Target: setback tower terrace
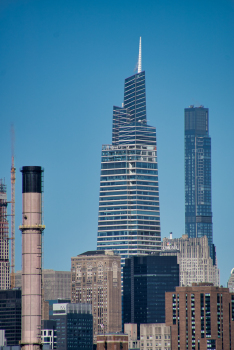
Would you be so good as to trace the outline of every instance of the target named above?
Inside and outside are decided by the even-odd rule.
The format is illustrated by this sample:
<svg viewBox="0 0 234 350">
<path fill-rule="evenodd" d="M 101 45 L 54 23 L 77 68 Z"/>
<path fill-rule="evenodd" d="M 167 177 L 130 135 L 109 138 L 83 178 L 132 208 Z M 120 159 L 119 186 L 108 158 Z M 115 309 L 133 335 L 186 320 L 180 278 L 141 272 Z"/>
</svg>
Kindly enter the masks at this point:
<svg viewBox="0 0 234 350">
<path fill-rule="evenodd" d="M 97 250 L 104 250 L 110 249 L 121 255 L 121 265 L 123 266 L 125 258 L 135 255 L 143 255 L 160 250 L 161 244 L 158 174 L 156 134 L 156 128 L 147 124 L 146 113 L 145 72 L 141 70 L 141 38 L 140 45 L 138 67 L 138 73 L 126 79 L 124 89 L 124 102 L 122 107 L 113 106 L 112 144 L 102 146 L 99 207 Z"/>
</svg>

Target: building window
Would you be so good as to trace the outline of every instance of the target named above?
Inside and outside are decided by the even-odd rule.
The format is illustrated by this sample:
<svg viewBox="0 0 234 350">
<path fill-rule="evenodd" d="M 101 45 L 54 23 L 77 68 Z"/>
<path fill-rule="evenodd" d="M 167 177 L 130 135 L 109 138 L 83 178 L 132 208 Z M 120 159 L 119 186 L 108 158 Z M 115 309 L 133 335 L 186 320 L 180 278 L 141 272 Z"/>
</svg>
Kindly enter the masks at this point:
<svg viewBox="0 0 234 350">
<path fill-rule="evenodd" d="M 220 339 L 220 333 L 221 335 L 220 328 L 220 314 L 221 310 L 220 305 L 220 296 L 221 295 L 217 294 L 217 334 Z"/>
<path fill-rule="evenodd" d="M 178 338 L 178 349 L 180 349 L 180 321 L 179 314 L 180 316 L 179 308 L 180 310 L 179 305 L 179 294 L 177 294 L 177 322 Z"/>
<path fill-rule="evenodd" d="M 173 325 L 176 324 L 176 296 L 174 293 L 172 296 L 172 305 L 173 311 L 172 309 L 173 313 Z"/>
<path fill-rule="evenodd" d="M 191 294 L 191 321 L 192 337 L 192 350 L 195 350 L 195 299 L 194 294 Z"/>
<path fill-rule="evenodd" d="M 210 305 L 210 295 L 211 294 L 207 293 L 205 295 L 205 306 L 206 322 L 206 337 L 211 337 L 211 322 Z"/>
<path fill-rule="evenodd" d="M 214 339 L 207 339 L 207 350 L 215 350 L 216 348 L 216 340 Z"/>
<path fill-rule="evenodd" d="M 232 321 L 234 321 L 234 295 L 231 296 L 232 312 Z"/>
<path fill-rule="evenodd" d="M 202 292 L 200 295 L 200 307 L 201 323 L 201 338 L 204 338 L 204 295 Z"/>
</svg>

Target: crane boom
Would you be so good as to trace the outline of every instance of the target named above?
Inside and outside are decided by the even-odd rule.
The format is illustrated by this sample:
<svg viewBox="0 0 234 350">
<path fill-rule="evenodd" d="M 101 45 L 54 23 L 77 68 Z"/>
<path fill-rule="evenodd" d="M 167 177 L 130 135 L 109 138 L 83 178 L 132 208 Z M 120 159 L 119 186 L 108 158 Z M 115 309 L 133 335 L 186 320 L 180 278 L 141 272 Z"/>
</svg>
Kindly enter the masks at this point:
<svg viewBox="0 0 234 350">
<path fill-rule="evenodd" d="M 12 124 L 11 129 L 11 149 L 12 153 L 11 162 L 11 289 L 15 287 L 15 177 L 16 179 L 15 172 L 16 168 L 14 166 L 14 128 Z"/>
</svg>

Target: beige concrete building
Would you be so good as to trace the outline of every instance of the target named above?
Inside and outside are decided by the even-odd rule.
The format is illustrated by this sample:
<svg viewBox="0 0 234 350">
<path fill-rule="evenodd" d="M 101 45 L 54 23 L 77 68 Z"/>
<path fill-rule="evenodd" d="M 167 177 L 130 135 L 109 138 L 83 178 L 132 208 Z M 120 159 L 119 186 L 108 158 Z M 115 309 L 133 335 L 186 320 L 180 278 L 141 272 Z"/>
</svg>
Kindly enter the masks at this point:
<svg viewBox="0 0 234 350">
<path fill-rule="evenodd" d="M 141 341 L 137 340 L 137 324 L 135 323 L 125 323 L 124 326 L 124 333 L 128 335 L 128 349 L 139 349 L 140 347 L 140 342 Z"/>
<path fill-rule="evenodd" d="M 44 293 L 44 300 L 68 299 L 72 298 L 71 297 L 71 272 L 69 271 L 56 271 L 49 269 L 44 269 L 42 272 L 43 285 Z M 22 272 L 18 270 L 15 274 L 15 286 L 19 288 L 21 288 L 21 278 Z"/>
<path fill-rule="evenodd" d="M 180 286 L 190 286 L 194 283 L 205 282 L 212 283 L 216 286 L 219 286 L 219 270 L 217 266 L 217 261 L 213 266 L 213 261 L 210 257 L 209 247 L 208 240 L 206 236 L 199 238 L 190 238 L 186 235 L 184 235 L 180 238 L 173 239 L 171 238 L 163 238 L 161 255 L 177 255 L 177 262 L 180 267 Z"/>
<path fill-rule="evenodd" d="M 166 326 L 166 324 L 164 323 L 156 323 L 152 324 L 141 324 L 140 327 L 140 350 L 171 350 L 171 334 L 170 327 Z"/>
<path fill-rule="evenodd" d="M 71 258 L 72 287 L 71 294 L 71 303 L 88 303 L 92 304 L 94 343 L 96 343 L 96 338 L 98 333 L 111 333 L 120 332 L 122 319 L 121 310 L 121 273 L 120 256 L 116 255 L 111 251 L 98 251 L 90 251 Z"/>
</svg>

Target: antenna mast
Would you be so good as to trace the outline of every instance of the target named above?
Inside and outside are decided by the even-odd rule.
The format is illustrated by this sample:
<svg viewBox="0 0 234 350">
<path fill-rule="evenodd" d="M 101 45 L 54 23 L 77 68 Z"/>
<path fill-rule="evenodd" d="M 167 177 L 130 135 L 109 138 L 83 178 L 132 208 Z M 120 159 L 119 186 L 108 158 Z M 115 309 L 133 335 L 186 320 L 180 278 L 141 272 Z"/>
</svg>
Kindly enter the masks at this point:
<svg viewBox="0 0 234 350">
<path fill-rule="evenodd" d="M 139 50 L 138 65 L 138 72 L 139 74 L 142 70 L 142 62 L 141 47 L 141 38 L 140 36 L 139 46 Z"/>
<path fill-rule="evenodd" d="M 16 168 L 14 166 L 14 148 L 15 138 L 14 127 L 12 123 L 11 128 L 11 151 L 12 155 L 11 160 L 11 288 L 12 290 L 15 286 L 15 172 Z"/>
</svg>

